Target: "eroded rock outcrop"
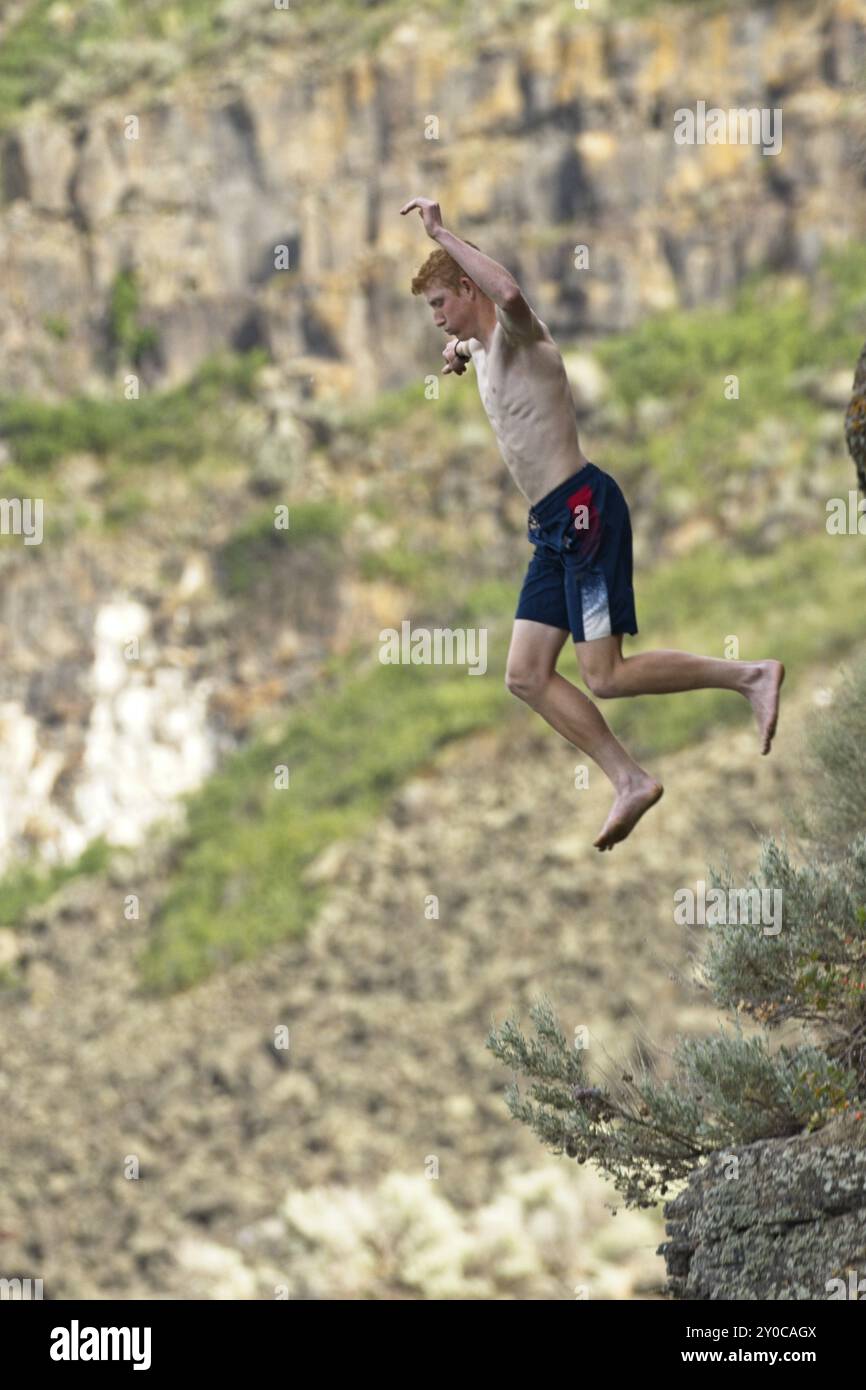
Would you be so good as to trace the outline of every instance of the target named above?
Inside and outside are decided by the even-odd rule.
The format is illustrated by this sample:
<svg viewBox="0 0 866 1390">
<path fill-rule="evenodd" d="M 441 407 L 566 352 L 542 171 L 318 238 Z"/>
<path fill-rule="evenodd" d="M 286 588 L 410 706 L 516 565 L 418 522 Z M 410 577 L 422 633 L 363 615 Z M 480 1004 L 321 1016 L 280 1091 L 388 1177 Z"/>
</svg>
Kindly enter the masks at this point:
<svg viewBox="0 0 866 1390">
<path fill-rule="evenodd" d="M 714 1155 L 707 1164 L 694 1172 L 684 1190 L 664 1208 L 669 1239 L 658 1249 L 666 1260 L 670 1292 L 675 1298 L 695 1300 L 815 1300 L 866 1298 L 866 1120 L 846 1115 L 814 1134 L 760 1142 Z"/>
</svg>

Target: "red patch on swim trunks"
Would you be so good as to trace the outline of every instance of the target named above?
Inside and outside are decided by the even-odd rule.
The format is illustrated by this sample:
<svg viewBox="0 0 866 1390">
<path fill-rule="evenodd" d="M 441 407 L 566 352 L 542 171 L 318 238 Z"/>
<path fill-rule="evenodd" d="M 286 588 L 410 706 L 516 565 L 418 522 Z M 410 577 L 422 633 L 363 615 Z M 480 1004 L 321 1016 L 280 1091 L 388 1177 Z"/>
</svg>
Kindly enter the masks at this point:
<svg viewBox="0 0 866 1390">
<path fill-rule="evenodd" d="M 593 502 L 591 487 L 587 484 L 567 498 L 567 504 L 573 520 L 568 531 L 574 531 L 578 541 L 578 548 L 581 555 L 591 557 L 598 548 L 601 532 L 601 521 L 599 513 Z M 577 509 L 586 507 L 586 513 L 577 514 Z"/>
</svg>

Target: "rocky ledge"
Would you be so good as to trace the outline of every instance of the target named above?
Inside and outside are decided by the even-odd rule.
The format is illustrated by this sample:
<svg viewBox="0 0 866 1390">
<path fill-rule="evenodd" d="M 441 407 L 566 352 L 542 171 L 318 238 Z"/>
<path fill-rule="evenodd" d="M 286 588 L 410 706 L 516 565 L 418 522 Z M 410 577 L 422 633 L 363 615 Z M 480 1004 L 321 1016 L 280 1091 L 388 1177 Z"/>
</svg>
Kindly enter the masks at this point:
<svg viewBox="0 0 866 1390">
<path fill-rule="evenodd" d="M 667 1240 L 657 1251 L 665 1257 L 669 1280 L 668 1291 L 677 1300 L 795 1300 L 866 1299 L 866 1120 L 849 1113 L 816 1133 L 759 1142 L 713 1155 L 707 1164 L 693 1173 L 683 1191 L 665 1206 Z"/>
</svg>

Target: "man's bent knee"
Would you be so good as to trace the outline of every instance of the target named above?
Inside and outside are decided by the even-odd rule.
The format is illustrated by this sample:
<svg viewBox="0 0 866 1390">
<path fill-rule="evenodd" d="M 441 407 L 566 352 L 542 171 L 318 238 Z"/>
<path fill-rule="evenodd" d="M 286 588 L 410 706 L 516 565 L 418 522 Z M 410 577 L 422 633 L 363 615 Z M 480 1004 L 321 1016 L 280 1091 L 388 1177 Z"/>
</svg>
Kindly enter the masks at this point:
<svg viewBox="0 0 866 1390">
<path fill-rule="evenodd" d="M 531 705 L 537 700 L 544 690 L 550 679 L 550 672 L 544 670 L 538 671 L 520 668 L 506 670 L 505 683 L 507 690 L 516 697 Z"/>
<path fill-rule="evenodd" d="M 615 698 L 619 692 L 615 673 L 609 672 L 584 672 L 584 681 L 592 694 L 601 699 Z"/>
</svg>

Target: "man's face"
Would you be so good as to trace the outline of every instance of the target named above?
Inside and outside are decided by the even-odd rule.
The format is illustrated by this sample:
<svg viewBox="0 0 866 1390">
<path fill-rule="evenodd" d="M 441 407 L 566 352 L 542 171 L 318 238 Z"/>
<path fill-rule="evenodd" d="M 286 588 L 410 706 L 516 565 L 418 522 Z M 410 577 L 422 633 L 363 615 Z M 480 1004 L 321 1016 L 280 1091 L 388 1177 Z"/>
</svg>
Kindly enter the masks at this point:
<svg viewBox="0 0 866 1390">
<path fill-rule="evenodd" d="M 463 282 L 458 293 L 445 286 L 432 286 L 426 291 L 425 296 L 432 312 L 434 324 L 449 335 L 464 339 L 475 335 L 475 299 L 467 282 Z"/>
</svg>

